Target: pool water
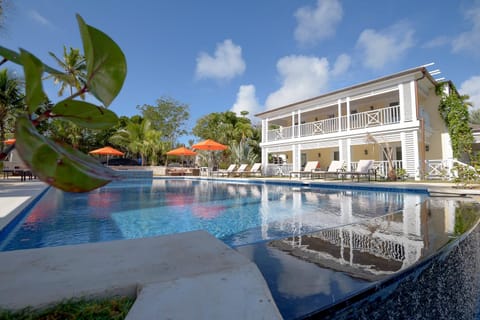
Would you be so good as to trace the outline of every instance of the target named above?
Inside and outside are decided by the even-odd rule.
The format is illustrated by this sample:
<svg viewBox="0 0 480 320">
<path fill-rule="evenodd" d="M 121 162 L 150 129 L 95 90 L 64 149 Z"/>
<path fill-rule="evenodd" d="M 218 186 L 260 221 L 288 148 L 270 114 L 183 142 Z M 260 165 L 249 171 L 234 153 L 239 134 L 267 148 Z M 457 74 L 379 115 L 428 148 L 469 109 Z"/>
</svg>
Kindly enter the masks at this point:
<svg viewBox="0 0 480 320">
<path fill-rule="evenodd" d="M 124 182 L 115 182 L 92 192 L 80 194 L 63 192 L 52 188 L 41 198 L 16 226 L 0 233 L 0 251 L 46 247 L 148 237 L 198 230 L 205 230 L 233 247 L 286 237 L 296 236 L 336 226 L 357 223 L 371 218 L 418 205 L 426 195 L 392 192 L 377 192 L 316 188 L 303 188 L 290 185 L 234 183 L 200 180 L 173 180 L 156 179 L 152 180 L 135 180 Z"/>
</svg>

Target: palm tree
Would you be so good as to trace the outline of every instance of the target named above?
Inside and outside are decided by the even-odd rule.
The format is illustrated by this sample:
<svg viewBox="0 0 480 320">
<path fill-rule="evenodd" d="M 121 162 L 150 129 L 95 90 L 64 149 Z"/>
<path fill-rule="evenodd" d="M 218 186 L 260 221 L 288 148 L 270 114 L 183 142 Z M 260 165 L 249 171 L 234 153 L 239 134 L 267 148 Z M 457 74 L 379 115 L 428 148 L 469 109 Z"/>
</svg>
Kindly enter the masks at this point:
<svg viewBox="0 0 480 320">
<path fill-rule="evenodd" d="M 7 69 L 2 69 L 0 72 L 0 141 L 4 141 L 6 133 L 7 126 L 7 122 L 10 120 L 15 119 L 15 115 L 16 111 L 20 111 L 23 106 L 23 96 L 21 92 L 21 88 L 20 81 L 8 73 Z M 0 151 L 3 151 L 4 144 L 2 142 L 0 145 Z"/>
<path fill-rule="evenodd" d="M 126 127 L 120 129 L 110 137 L 109 141 L 114 144 L 122 147 L 134 154 L 140 154 L 142 165 L 145 165 L 148 158 L 153 165 L 158 159 L 158 154 L 164 148 L 160 140 L 161 132 L 158 131 L 151 128 L 151 121 L 144 119 L 140 122 L 133 122 L 131 121 L 127 123 Z"/>
<path fill-rule="evenodd" d="M 82 128 L 69 121 L 57 119 L 54 120 L 49 123 L 49 134 L 53 140 L 67 144 L 71 145 L 73 148 L 78 149 L 82 146 L 82 144 L 84 137 Z"/>
<path fill-rule="evenodd" d="M 247 138 L 251 138 L 253 134 L 253 130 L 251 125 L 250 122 L 240 121 L 238 121 L 235 125 L 234 132 L 236 136 L 240 138 L 239 140 L 243 142 L 245 142 Z"/>
<path fill-rule="evenodd" d="M 65 74 L 61 76 L 57 75 L 51 75 L 46 78 L 50 78 L 53 77 L 55 85 L 56 84 L 60 83 L 61 85 L 58 95 L 63 96 L 64 91 L 68 86 L 71 96 L 74 88 L 80 91 L 86 82 L 86 64 L 85 57 L 81 54 L 79 49 L 70 48 L 68 53 L 67 49 L 64 45 L 63 50 L 63 59 L 58 58 L 54 53 L 50 52 L 49 53 L 56 61 L 60 68 L 64 70 Z M 84 98 L 84 94 L 80 97 Z"/>
</svg>

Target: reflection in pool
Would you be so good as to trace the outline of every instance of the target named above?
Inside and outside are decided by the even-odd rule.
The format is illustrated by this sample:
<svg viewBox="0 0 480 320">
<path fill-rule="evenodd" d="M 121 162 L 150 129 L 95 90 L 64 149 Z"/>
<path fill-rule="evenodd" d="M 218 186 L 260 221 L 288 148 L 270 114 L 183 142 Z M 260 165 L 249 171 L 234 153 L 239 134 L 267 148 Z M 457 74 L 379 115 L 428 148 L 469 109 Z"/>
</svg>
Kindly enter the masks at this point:
<svg viewBox="0 0 480 320">
<path fill-rule="evenodd" d="M 147 237 L 204 229 L 229 245 L 235 246 L 307 233 L 337 226 L 360 222 L 375 217 L 407 208 L 415 209 L 426 195 L 416 193 L 376 192 L 319 188 L 302 188 L 289 185 L 234 183 L 217 182 L 202 180 L 177 180 L 156 179 L 152 180 L 137 180 L 111 184 L 97 190 L 83 194 L 67 193 L 51 188 L 14 229 L 0 234 L 0 250 L 11 250 Z"/>
<path fill-rule="evenodd" d="M 243 246 L 236 249 L 256 263 L 262 272 L 282 314 L 287 319 L 293 319 L 320 311 L 361 292 L 368 290 L 412 267 L 421 263 L 438 252 L 476 224 L 479 216 L 480 208 L 475 202 L 465 203 L 450 199 L 432 199 L 424 200 L 421 205 L 370 220 L 321 231 L 271 241 L 266 243 Z"/>
</svg>

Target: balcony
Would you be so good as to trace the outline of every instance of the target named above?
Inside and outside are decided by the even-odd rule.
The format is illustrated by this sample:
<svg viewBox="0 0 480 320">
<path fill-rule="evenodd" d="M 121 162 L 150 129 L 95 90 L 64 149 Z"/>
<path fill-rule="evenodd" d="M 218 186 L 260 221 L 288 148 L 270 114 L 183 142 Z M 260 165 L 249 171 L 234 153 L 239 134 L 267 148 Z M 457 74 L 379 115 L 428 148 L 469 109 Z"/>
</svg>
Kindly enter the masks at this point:
<svg viewBox="0 0 480 320">
<path fill-rule="evenodd" d="M 355 130 L 381 126 L 395 124 L 400 122 L 400 106 L 392 106 L 390 107 L 384 108 L 353 114 L 346 116 L 337 117 L 306 123 L 299 125 L 286 127 L 282 127 L 268 131 L 267 140 L 265 141 L 275 141 L 300 137 L 304 137 L 328 134 L 350 130 Z"/>
</svg>

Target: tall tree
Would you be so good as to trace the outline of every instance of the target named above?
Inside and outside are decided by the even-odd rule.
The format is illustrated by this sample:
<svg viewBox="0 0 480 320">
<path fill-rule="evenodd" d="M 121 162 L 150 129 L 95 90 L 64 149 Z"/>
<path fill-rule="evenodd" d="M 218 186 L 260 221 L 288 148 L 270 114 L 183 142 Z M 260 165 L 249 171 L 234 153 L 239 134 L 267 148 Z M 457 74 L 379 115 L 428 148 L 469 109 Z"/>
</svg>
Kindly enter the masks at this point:
<svg viewBox="0 0 480 320">
<path fill-rule="evenodd" d="M 212 139 L 230 146 L 229 150 L 224 153 L 224 162 L 228 163 L 245 161 L 249 162 L 254 161 L 260 158 L 261 151 L 259 145 L 261 137 L 258 128 L 252 126 L 250 119 L 246 118 L 246 114 L 241 117 L 237 117 L 236 113 L 228 111 L 221 113 L 211 113 L 199 119 L 192 131 L 194 135 L 202 139 Z"/>
<path fill-rule="evenodd" d="M 56 84 L 60 83 L 60 88 L 58 94 L 59 96 L 63 96 L 64 90 L 69 87 L 69 94 L 72 95 L 74 87 L 78 91 L 86 84 L 86 62 L 85 57 L 81 54 L 79 49 L 72 48 L 70 47 L 68 52 L 66 47 L 64 45 L 63 50 L 63 55 L 62 59 L 58 58 L 54 53 L 50 52 L 49 53 L 55 60 L 60 68 L 64 70 L 66 74 L 58 74 L 52 75 L 46 78 L 53 78 L 55 83 Z"/>
<path fill-rule="evenodd" d="M 168 97 L 163 97 L 157 100 L 157 104 L 154 106 L 145 104 L 137 107 L 142 113 L 142 116 L 150 121 L 152 128 L 162 132 L 162 141 L 169 142 L 172 146 L 176 144 L 176 141 L 179 137 L 188 133 L 184 126 L 189 117 L 189 106 L 173 99 Z"/>
<path fill-rule="evenodd" d="M 0 141 L 4 141 L 9 120 L 15 119 L 16 112 L 22 110 L 23 106 L 23 102 L 21 89 L 21 85 L 20 81 L 9 73 L 7 69 L 2 69 L 0 72 Z M 2 142 L 0 145 L 0 151 L 3 151 L 4 144 Z"/>
<path fill-rule="evenodd" d="M 235 139 L 235 135 L 234 130 L 238 119 L 235 113 L 230 111 L 220 113 L 212 113 L 205 116 L 199 119 L 196 124 L 192 130 L 193 134 L 198 137 L 202 139 L 212 139 L 217 141 L 223 144 L 229 144 Z"/>
</svg>

